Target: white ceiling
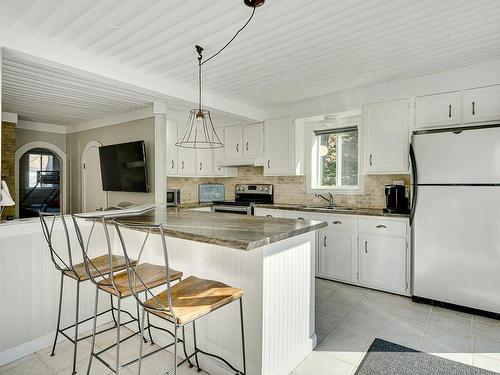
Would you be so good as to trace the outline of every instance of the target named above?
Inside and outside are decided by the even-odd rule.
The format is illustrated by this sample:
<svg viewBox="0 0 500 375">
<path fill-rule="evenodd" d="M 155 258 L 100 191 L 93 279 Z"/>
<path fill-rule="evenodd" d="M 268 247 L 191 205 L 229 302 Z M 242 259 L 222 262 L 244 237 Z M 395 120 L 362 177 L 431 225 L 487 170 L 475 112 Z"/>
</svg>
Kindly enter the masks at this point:
<svg viewBox="0 0 500 375">
<path fill-rule="evenodd" d="M 500 0 L 494 0 L 280 0 L 267 0 L 250 24 L 226 51 L 206 65 L 204 87 L 207 92 L 264 108 L 276 104 L 291 102 L 349 88 L 401 78 L 407 78 L 493 59 L 500 57 Z M 199 44 L 205 47 L 206 57 L 221 47 L 246 20 L 251 10 L 238 0 L 201 1 L 197 0 L 28 0 L 0 1 L 0 21 L 44 39 L 57 42 L 89 54 L 107 58 L 143 72 L 196 88 L 196 65 L 194 45 Z"/>
</svg>

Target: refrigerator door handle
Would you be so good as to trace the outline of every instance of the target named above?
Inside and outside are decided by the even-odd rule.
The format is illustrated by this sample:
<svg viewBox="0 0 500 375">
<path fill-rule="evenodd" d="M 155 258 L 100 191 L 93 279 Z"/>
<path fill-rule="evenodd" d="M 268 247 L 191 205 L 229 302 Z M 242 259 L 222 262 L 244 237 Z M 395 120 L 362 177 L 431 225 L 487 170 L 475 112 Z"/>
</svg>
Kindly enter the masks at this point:
<svg viewBox="0 0 500 375">
<path fill-rule="evenodd" d="M 413 190 L 411 202 L 410 214 L 409 218 L 410 226 L 412 225 L 415 214 L 417 198 L 418 194 L 418 172 L 417 168 L 415 155 L 413 147 L 411 143 L 410 144 L 410 153 L 409 151 L 411 161 L 413 181 Z"/>
</svg>

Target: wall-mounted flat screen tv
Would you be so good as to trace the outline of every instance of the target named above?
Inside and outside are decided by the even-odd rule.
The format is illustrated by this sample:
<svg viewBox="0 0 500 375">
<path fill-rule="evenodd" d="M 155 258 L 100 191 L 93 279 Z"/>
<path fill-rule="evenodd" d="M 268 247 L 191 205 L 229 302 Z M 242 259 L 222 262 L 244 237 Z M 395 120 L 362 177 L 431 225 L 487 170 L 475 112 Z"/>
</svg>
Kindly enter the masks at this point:
<svg viewBox="0 0 500 375">
<path fill-rule="evenodd" d="M 99 147 L 101 174 L 103 190 L 108 191 L 133 192 L 149 192 L 145 145 L 145 141 L 130 142 Z"/>
</svg>

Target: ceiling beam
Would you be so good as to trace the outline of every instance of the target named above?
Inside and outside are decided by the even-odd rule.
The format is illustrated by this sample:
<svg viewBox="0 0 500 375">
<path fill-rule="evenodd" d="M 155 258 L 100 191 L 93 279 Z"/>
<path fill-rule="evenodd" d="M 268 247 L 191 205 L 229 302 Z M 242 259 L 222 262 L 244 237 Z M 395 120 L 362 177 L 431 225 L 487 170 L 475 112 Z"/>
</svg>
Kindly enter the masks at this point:
<svg viewBox="0 0 500 375">
<path fill-rule="evenodd" d="M 197 93 L 196 89 L 124 66 L 102 57 L 88 55 L 63 44 L 39 38 L 31 33 L 22 31 L 2 23 L 0 27 L 0 47 L 4 47 L 5 51 L 10 56 L 20 54 L 23 59 L 32 59 L 33 61 L 80 74 L 86 75 L 91 79 L 95 79 L 97 75 L 102 80 L 108 80 L 111 85 L 120 85 L 124 88 L 130 87 L 132 89 L 168 102 L 169 100 L 193 103 L 197 103 Z M 204 104 L 211 110 L 246 120 L 262 120 L 266 118 L 267 111 L 257 107 L 205 92 L 204 97 Z"/>
</svg>

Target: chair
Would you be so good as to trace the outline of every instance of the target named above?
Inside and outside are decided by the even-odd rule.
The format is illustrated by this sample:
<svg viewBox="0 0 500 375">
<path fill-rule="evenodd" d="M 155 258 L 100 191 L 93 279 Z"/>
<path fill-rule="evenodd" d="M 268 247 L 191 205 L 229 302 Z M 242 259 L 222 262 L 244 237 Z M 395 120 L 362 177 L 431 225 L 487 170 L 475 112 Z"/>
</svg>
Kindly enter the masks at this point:
<svg viewBox="0 0 500 375">
<path fill-rule="evenodd" d="M 90 278 L 84 263 L 80 263 L 74 264 L 69 232 L 66 221 L 63 214 L 57 213 L 49 213 L 39 212 L 40 219 L 42 228 L 42 232 L 48 245 L 50 252 L 51 259 L 55 267 L 61 274 L 58 312 L 56 332 L 50 356 L 54 356 L 57 343 L 58 335 L 61 334 L 74 344 L 73 363 L 73 374 L 76 374 L 76 359 L 78 342 L 91 336 L 89 335 L 84 337 L 78 338 L 78 331 L 79 325 L 93 318 L 92 316 L 79 322 L 80 284 L 89 280 Z M 75 323 L 65 328 L 60 328 L 61 314 L 64 282 L 65 276 L 76 281 L 76 302 Z M 100 276 L 104 277 L 108 276 L 111 272 L 121 271 L 126 268 L 125 260 L 123 256 L 113 256 L 113 268 L 107 255 L 102 255 L 90 260 L 92 265 L 90 274 L 94 277 Z M 63 227 L 66 246 L 66 251 L 55 250 L 53 232 L 55 224 L 60 221 Z M 98 314 L 101 315 L 111 312 L 116 325 L 114 314 L 116 310 L 113 305 L 113 301 L 111 298 L 111 308 Z M 65 331 L 75 328 L 74 337 L 68 336 Z"/>
<path fill-rule="evenodd" d="M 144 336 L 145 324 L 145 313 L 152 314 L 174 325 L 174 342 L 166 347 L 174 345 L 174 367 L 167 372 L 177 374 L 177 367 L 188 361 L 192 367 L 190 360 L 194 355 L 198 371 L 201 370 L 198 360 L 198 352 L 221 360 L 232 370 L 240 374 L 246 374 L 246 366 L 242 300 L 243 290 L 238 288 L 234 288 L 217 281 L 202 279 L 194 276 L 190 276 L 174 285 L 167 281 L 165 290 L 158 294 L 153 293 L 150 288 L 146 286 L 139 272 L 141 261 L 146 242 L 151 233 L 160 234 L 167 280 L 170 280 L 169 261 L 164 229 L 163 225 L 142 225 L 124 224 L 115 218 L 114 222 L 124 254 L 127 267 L 129 287 L 138 304 L 142 306 L 141 329 L 141 336 Z M 239 301 L 242 347 L 243 372 L 237 369 L 222 357 L 209 353 L 198 348 L 196 340 L 196 321 L 222 307 L 235 301 Z M 128 249 L 121 228 L 135 229 L 137 233 L 146 232 L 146 236 L 138 253 L 137 262 L 134 264 L 129 255 L 130 249 Z M 193 330 L 194 353 L 187 355 L 184 343 L 184 327 L 192 322 Z M 182 329 L 185 359 L 178 363 L 177 355 L 178 329 Z M 139 365 L 138 374 L 141 370 L 142 358 L 155 353 L 149 353 L 143 357 L 143 339 L 140 343 Z M 146 291 L 146 297 L 141 300 L 140 291 Z"/>
<path fill-rule="evenodd" d="M 127 366 L 137 361 L 138 359 L 130 361 L 121 366 L 120 363 L 120 344 L 136 335 L 140 333 L 141 326 L 139 324 L 139 330 L 122 339 L 120 337 L 120 329 L 117 328 L 130 322 L 121 324 L 121 312 L 129 313 L 121 308 L 121 301 L 126 298 L 130 297 L 133 293 L 129 286 L 130 282 L 128 273 L 123 267 L 121 272 L 113 272 L 115 268 L 114 260 L 117 256 L 112 254 L 112 246 L 108 226 L 108 222 L 113 214 L 108 214 L 104 213 L 97 216 L 81 215 L 72 215 L 77 235 L 82 251 L 86 270 L 96 287 L 93 328 L 91 350 L 87 372 L 89 374 L 94 356 L 105 365 L 117 374 L 119 374 L 120 368 Z M 113 298 L 117 298 L 117 325 L 116 323 L 117 331 L 116 343 L 105 348 L 95 354 L 95 345 L 97 330 L 98 305 L 99 291 L 107 293 Z M 136 272 L 145 283 L 137 288 L 135 292 L 143 292 L 147 289 L 157 287 L 175 281 L 182 279 L 182 272 L 149 263 L 144 263 L 137 265 L 137 262 L 128 258 L 129 264 L 136 266 Z M 88 256 L 88 246 L 94 228 L 97 222 L 101 224 L 105 235 L 106 245 L 111 271 L 108 276 L 95 278 L 91 272 L 92 266 L 92 260 Z M 83 218 L 93 221 L 92 228 L 86 241 L 84 239 L 78 223 L 78 218 Z M 101 357 L 102 353 L 113 348 L 116 347 L 116 359 L 114 368 Z M 151 327 L 158 327 L 148 324 L 147 328 L 152 342 Z M 141 343 L 146 340 L 141 333 Z M 139 306 L 137 303 L 137 313 L 139 317 Z M 118 256 L 119 260 L 125 257 Z M 125 260 L 125 269 L 126 265 L 127 260 Z"/>
</svg>

